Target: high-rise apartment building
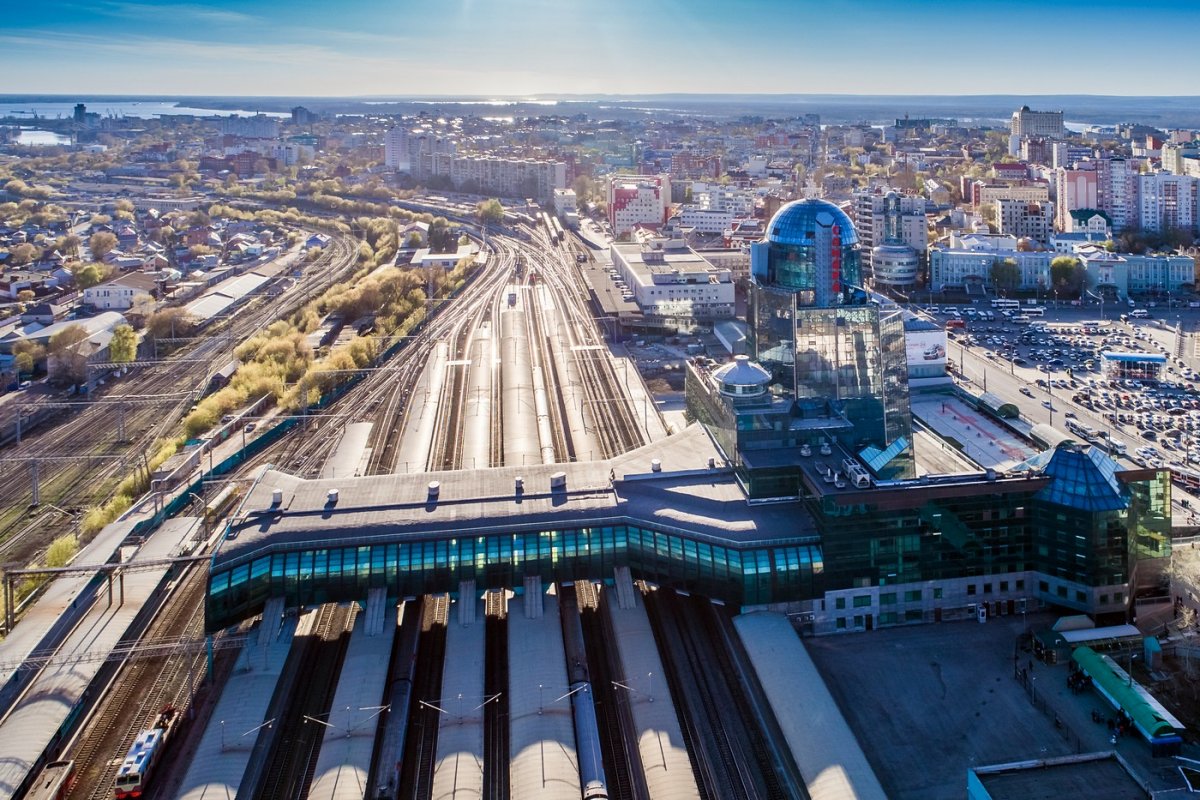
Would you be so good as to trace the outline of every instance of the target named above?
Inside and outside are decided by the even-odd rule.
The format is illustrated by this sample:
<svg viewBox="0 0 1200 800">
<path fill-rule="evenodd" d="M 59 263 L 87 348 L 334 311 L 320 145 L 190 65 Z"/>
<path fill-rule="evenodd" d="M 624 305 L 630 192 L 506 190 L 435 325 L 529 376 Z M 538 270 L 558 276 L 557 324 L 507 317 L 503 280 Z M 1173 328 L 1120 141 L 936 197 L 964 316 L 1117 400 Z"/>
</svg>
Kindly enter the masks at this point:
<svg viewBox="0 0 1200 800">
<path fill-rule="evenodd" d="M 1108 158 L 1097 161 L 1097 208 L 1106 212 L 1110 216 L 1115 234 L 1138 225 L 1137 196 L 1137 171 L 1134 164 L 1122 158 Z"/>
<path fill-rule="evenodd" d="M 1077 170 L 1059 168 L 1055 172 L 1055 207 L 1056 211 L 1055 226 L 1058 231 L 1071 231 L 1070 213 L 1079 209 L 1098 209 L 1098 173 L 1095 169 Z"/>
<path fill-rule="evenodd" d="M 1137 224 L 1144 231 L 1160 232 L 1172 229 L 1182 229 L 1195 233 L 1197 225 L 1197 204 L 1199 180 L 1192 176 L 1159 173 L 1137 176 L 1138 198 L 1137 207 L 1138 211 Z"/>
<path fill-rule="evenodd" d="M 385 134 L 385 165 L 389 168 L 404 172 L 412 170 L 410 143 L 410 135 L 408 129 L 402 125 L 396 125 Z"/>
<path fill-rule="evenodd" d="M 274 139 L 279 137 L 279 119 L 261 114 L 256 115 L 247 117 L 232 116 L 221 119 L 220 125 L 222 134 L 238 136 L 244 138 Z"/>
<path fill-rule="evenodd" d="M 1013 137 L 1045 137 L 1057 139 L 1065 138 L 1066 133 L 1062 111 L 1033 111 L 1027 105 L 1012 114 L 1011 133 Z"/>
</svg>

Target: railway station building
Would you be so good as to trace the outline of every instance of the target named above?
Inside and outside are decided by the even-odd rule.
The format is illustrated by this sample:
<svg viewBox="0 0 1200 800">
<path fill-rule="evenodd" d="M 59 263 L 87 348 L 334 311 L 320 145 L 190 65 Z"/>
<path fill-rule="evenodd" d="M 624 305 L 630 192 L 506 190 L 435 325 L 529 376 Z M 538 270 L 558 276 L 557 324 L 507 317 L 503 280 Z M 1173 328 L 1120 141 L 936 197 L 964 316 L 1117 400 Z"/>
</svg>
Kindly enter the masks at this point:
<svg viewBox="0 0 1200 800">
<path fill-rule="evenodd" d="M 725 365 L 696 358 L 687 368 L 687 410 L 694 423 L 667 437 L 606 461 L 313 480 L 264 467 L 236 513 L 211 561 L 206 616 L 208 630 L 218 630 L 260 613 L 269 598 L 282 597 L 288 606 L 363 599 L 376 587 L 395 597 L 504 588 L 520 592 L 532 581 L 614 580 L 615 573 L 753 608 L 770 607 L 791 614 L 815 634 L 1018 613 L 1048 604 L 1090 615 L 1101 624 L 1125 622 L 1136 591 L 1156 582 L 1170 548 L 1170 482 L 1167 470 L 1121 468 L 1102 451 L 1065 440 L 1004 473 L 989 469 L 932 475 L 918 469 L 910 416 L 903 327 L 858 290 L 853 226 L 829 204 L 804 201 L 783 208 L 768 228 L 768 247 L 757 249 L 751 327 L 758 360 L 743 356 Z M 815 253 L 814 243 L 839 249 Z"/>
</svg>

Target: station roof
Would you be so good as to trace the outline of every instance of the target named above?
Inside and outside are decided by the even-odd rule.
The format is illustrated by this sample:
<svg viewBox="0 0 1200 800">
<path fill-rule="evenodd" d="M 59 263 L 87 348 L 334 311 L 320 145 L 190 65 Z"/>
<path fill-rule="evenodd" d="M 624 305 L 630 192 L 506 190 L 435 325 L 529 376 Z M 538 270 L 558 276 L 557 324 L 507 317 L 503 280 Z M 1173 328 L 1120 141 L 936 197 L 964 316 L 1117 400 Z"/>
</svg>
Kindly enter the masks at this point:
<svg viewBox="0 0 1200 800">
<path fill-rule="evenodd" d="M 1166 363 L 1167 359 L 1166 355 L 1147 353 L 1106 351 L 1102 353 L 1102 358 L 1110 361 L 1133 362 L 1156 363 L 1162 364 Z"/>
<path fill-rule="evenodd" d="M 440 535 L 477 535 L 582 526 L 644 523 L 733 546 L 810 539 L 817 535 L 814 522 L 799 502 L 751 505 L 701 425 L 693 425 L 667 438 L 607 461 L 316 480 L 307 480 L 273 469 L 263 470 L 214 558 L 214 565 L 240 562 L 272 550 L 284 550 L 335 539 L 344 546 L 356 541 L 422 539 Z M 565 477 L 565 488 L 551 489 L 551 477 L 560 471 Z M 272 493 L 277 487 L 283 494 L 281 506 L 272 509 Z M 429 483 L 439 482 L 437 498 L 430 498 Z M 329 491 L 338 490 L 337 503 L 327 503 Z M 516 477 L 522 478 L 523 491 L 515 492 Z M 656 459 L 662 471 L 653 471 Z M 717 466 L 709 469 L 709 457 Z"/>
</svg>

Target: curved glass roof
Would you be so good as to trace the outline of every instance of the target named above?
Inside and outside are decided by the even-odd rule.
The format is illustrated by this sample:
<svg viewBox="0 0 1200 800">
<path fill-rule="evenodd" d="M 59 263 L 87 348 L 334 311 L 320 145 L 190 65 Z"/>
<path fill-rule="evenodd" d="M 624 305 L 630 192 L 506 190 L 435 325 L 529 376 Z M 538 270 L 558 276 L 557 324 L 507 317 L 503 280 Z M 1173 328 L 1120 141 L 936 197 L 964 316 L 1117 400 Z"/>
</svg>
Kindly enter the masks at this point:
<svg viewBox="0 0 1200 800">
<path fill-rule="evenodd" d="M 837 224 L 840 228 L 840 233 L 843 246 L 857 244 L 858 238 L 853 224 L 847 215 L 836 206 L 826 201 L 811 198 L 792 202 L 782 207 L 774 216 L 767 227 L 767 241 L 783 244 L 812 244 L 818 227 L 827 228 Z"/>
</svg>

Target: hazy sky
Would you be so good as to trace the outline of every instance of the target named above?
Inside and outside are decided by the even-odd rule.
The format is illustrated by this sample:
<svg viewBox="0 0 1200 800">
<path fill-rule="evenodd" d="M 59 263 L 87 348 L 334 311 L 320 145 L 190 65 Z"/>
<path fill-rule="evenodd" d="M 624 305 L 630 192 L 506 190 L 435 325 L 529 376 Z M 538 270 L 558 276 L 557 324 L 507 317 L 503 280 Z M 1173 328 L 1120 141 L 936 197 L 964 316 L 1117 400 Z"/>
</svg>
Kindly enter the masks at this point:
<svg viewBox="0 0 1200 800">
<path fill-rule="evenodd" d="M 502 95 L 682 92 L 842 93 L 1190 95 L 1200 93 L 1200 50 L 1193 39 L 1200 28 L 1200 4 L 1159 0 L 996 0 L 987 3 L 922 0 L 416 0 L 214 0 L 183 3 L 122 0 L 12 0 L 0 28 L 0 93 L 346 96 L 436 94 Z"/>
</svg>

